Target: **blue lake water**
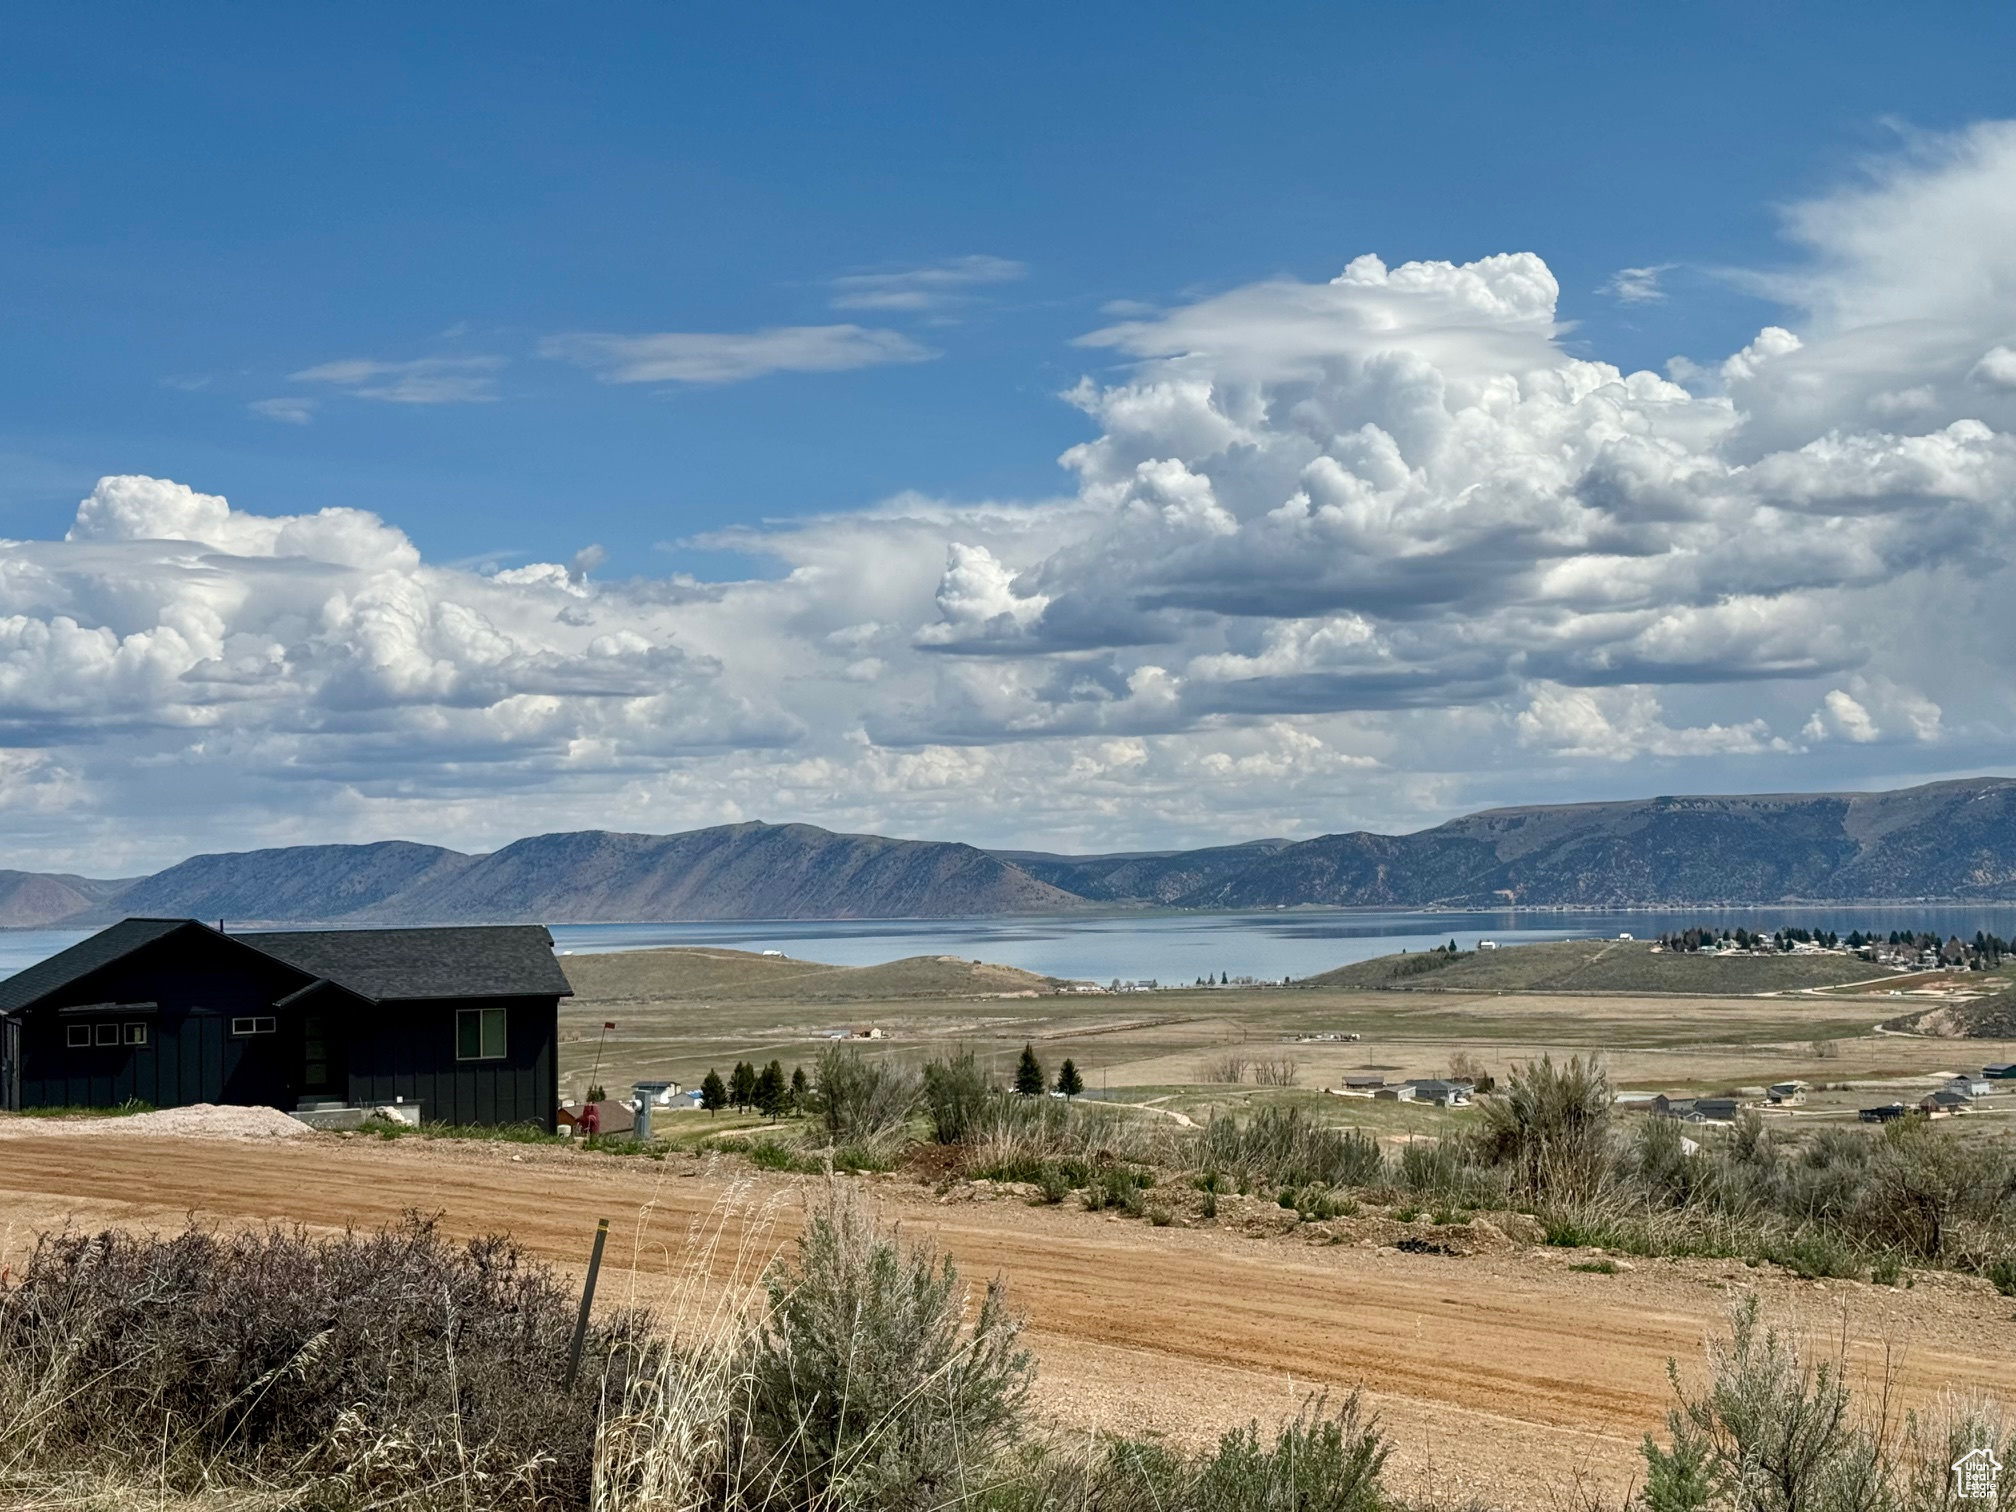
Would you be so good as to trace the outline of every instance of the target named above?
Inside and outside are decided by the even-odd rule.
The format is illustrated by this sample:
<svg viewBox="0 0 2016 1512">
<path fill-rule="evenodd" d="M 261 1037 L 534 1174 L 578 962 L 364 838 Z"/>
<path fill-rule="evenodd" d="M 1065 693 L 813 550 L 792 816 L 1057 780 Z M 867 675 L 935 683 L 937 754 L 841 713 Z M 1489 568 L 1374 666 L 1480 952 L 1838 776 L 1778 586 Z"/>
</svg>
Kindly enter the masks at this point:
<svg viewBox="0 0 2016 1512">
<path fill-rule="evenodd" d="M 735 922 L 553 926 L 556 948 L 563 953 L 590 953 L 661 946 L 715 945 L 754 951 L 775 949 L 797 958 L 859 966 L 914 955 L 954 955 L 1005 964 L 1048 975 L 1097 981 L 1151 979 L 1182 984 L 1207 973 L 1273 979 L 1306 976 L 1368 957 L 1455 942 L 1467 950 L 1486 937 L 1507 944 L 1629 932 L 1641 939 L 1698 924 L 1770 930 L 1786 924 L 1838 930 L 1932 929 L 1971 938 L 1978 930 L 2016 939 L 2016 904 L 1691 910 L 1442 912 L 1307 909 L 1206 913 L 1082 913 L 961 920 Z M 0 976 L 11 974 L 86 937 L 83 930 L 0 931 Z"/>
</svg>

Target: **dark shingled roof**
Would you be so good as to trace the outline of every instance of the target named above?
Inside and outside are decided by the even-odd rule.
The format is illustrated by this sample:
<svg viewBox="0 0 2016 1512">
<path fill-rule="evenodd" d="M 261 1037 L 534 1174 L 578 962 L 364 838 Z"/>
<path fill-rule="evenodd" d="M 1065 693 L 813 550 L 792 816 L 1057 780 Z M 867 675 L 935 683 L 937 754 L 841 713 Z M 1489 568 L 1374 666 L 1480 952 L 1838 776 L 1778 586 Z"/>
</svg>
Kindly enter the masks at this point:
<svg viewBox="0 0 2016 1512">
<path fill-rule="evenodd" d="M 552 953 L 552 938 L 542 925 L 249 932 L 232 936 L 279 960 L 373 1000 L 514 996 L 572 996 L 571 988 Z"/>
<path fill-rule="evenodd" d="M 195 923 L 191 920 L 129 918 L 103 930 L 49 958 L 21 970 L 0 983 L 0 1014 L 15 1010 L 59 990 L 147 944 Z"/>
</svg>

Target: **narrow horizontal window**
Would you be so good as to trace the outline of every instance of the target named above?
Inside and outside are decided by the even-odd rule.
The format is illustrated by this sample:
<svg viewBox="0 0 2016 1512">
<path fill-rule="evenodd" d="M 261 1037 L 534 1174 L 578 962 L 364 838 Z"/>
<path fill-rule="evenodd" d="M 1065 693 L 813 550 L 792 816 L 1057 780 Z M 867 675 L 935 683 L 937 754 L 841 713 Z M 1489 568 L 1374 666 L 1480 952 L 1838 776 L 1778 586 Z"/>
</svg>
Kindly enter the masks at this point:
<svg viewBox="0 0 2016 1512">
<path fill-rule="evenodd" d="M 126 1023 L 124 1027 L 124 1041 L 129 1046 L 145 1046 L 148 1042 L 148 1026 L 144 1023 Z"/>
<path fill-rule="evenodd" d="M 275 1017 L 257 1016 L 234 1017 L 231 1022 L 231 1034 L 235 1037 L 245 1037 L 275 1033 L 277 1025 Z"/>
<path fill-rule="evenodd" d="M 89 1048 L 92 1043 L 92 1035 L 91 1026 L 87 1024 L 71 1024 L 66 1027 L 66 1044 L 68 1048 Z"/>
<path fill-rule="evenodd" d="M 503 1059 L 506 1055 L 506 1011 L 500 1008 L 458 1010 L 456 1024 L 457 1060 Z"/>
</svg>

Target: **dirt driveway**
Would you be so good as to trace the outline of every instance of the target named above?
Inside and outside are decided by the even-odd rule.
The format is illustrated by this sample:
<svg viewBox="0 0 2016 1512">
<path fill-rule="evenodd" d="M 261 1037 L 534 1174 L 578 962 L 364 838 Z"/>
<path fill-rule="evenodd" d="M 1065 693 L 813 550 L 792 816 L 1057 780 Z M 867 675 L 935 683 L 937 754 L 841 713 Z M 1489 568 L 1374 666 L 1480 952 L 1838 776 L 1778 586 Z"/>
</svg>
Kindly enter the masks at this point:
<svg viewBox="0 0 2016 1512">
<path fill-rule="evenodd" d="M 1572 1252 L 1533 1250 L 1458 1258 L 1185 1229 L 1006 1200 L 946 1202 L 913 1181 L 870 1182 L 911 1233 L 932 1232 L 974 1280 L 1000 1270 L 1031 1319 L 1045 1413 L 1072 1427 L 1201 1438 L 1253 1416 L 1270 1423 L 1313 1388 L 1365 1386 L 1396 1440 L 1395 1479 L 1416 1491 L 1476 1495 L 1506 1507 L 1548 1507 L 1578 1472 L 1618 1491 L 1636 1469 L 1636 1446 L 1669 1404 L 1663 1367 L 1669 1355 L 1691 1368 L 1732 1299 L 1754 1285 L 1778 1314 L 1835 1337 L 1845 1332 L 1860 1368 L 1895 1359 L 1908 1400 L 1946 1388 L 1997 1390 L 2016 1334 L 2011 1304 L 1980 1282 L 1930 1276 L 1909 1290 L 1795 1280 L 1733 1264 L 1649 1261 L 1617 1276 L 1571 1272 Z M 739 1235 L 760 1258 L 792 1231 L 804 1179 L 762 1177 L 719 1157 L 624 1161 L 548 1148 L 327 1136 L 266 1140 L 20 1136 L 0 1144 L 0 1263 L 15 1259 L 33 1230 L 64 1225 L 178 1227 L 185 1221 L 289 1220 L 326 1228 L 382 1225 L 411 1208 L 440 1213 L 455 1232 L 508 1230 L 537 1255 L 578 1267 L 599 1215 L 614 1220 L 604 1298 L 660 1297 L 697 1263 L 695 1237 L 719 1227 L 724 1197 L 740 1203 L 714 1267 L 724 1267 Z"/>
</svg>

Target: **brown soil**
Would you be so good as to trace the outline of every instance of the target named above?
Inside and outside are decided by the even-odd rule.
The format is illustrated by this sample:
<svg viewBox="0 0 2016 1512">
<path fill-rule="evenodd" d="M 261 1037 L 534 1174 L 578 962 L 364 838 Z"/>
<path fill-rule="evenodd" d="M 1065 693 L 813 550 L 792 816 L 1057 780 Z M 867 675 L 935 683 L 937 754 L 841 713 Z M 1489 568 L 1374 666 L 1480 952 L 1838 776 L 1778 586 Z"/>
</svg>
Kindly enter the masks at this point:
<svg viewBox="0 0 2016 1512">
<path fill-rule="evenodd" d="M 1392 1223 L 1337 1223 L 1335 1245 L 1279 1223 L 1168 1228 L 957 1187 L 941 1195 L 906 1178 L 869 1182 L 912 1235 L 933 1234 L 974 1278 L 1000 1270 L 1027 1311 L 1042 1364 L 1041 1406 L 1062 1424 L 1196 1440 L 1249 1417 L 1276 1420 L 1313 1388 L 1365 1385 L 1396 1441 L 1395 1480 L 1421 1493 L 1474 1494 L 1500 1506 L 1550 1507 L 1578 1474 L 1618 1491 L 1635 1471 L 1637 1442 L 1665 1413 L 1667 1357 L 1691 1369 L 1734 1298 L 1754 1286 L 1777 1315 L 1849 1345 L 1857 1369 L 1879 1370 L 1889 1350 L 1907 1402 L 1950 1388 L 1998 1390 L 2012 1336 L 2011 1305 L 1981 1281 L 1923 1276 L 1912 1290 L 1805 1281 L 1727 1263 L 1640 1261 L 1616 1276 L 1572 1272 L 1588 1255 L 1495 1242 L 1444 1246 L 1471 1254 L 1410 1253 L 1391 1247 Z M 757 1177 L 730 1158 L 615 1159 L 557 1148 L 322 1135 L 262 1143 L 102 1134 L 80 1141 L 53 1129 L 10 1139 L 0 1157 L 0 1264 L 14 1259 L 37 1228 L 283 1220 L 328 1228 L 381 1225 L 411 1208 L 438 1213 L 458 1233 L 507 1229 L 532 1251 L 570 1267 L 583 1261 L 598 1216 L 614 1220 L 603 1298 L 664 1298 L 697 1266 L 720 1277 L 785 1241 L 810 1178 Z M 728 1242 L 706 1259 L 695 1241 L 720 1227 Z"/>
</svg>

